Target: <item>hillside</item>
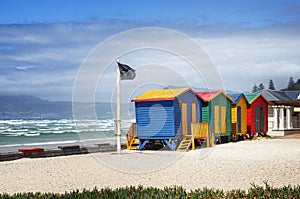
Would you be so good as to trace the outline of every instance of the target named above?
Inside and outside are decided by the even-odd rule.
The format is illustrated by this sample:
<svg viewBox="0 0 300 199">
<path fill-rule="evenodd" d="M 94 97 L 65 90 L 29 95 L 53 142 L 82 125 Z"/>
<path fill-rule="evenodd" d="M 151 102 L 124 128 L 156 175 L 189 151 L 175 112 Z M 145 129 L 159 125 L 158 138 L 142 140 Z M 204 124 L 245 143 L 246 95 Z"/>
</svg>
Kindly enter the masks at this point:
<svg viewBox="0 0 300 199">
<path fill-rule="evenodd" d="M 0 95 L 0 119 L 51 119 L 72 118 L 72 101 L 50 101 L 31 96 L 19 95 Z M 110 103 L 96 103 L 96 108 L 97 116 L 106 118 L 112 116 L 111 111 L 111 107 L 112 107 Z M 80 106 L 82 106 L 82 110 L 88 109 L 93 105 L 90 103 L 80 103 Z"/>
</svg>

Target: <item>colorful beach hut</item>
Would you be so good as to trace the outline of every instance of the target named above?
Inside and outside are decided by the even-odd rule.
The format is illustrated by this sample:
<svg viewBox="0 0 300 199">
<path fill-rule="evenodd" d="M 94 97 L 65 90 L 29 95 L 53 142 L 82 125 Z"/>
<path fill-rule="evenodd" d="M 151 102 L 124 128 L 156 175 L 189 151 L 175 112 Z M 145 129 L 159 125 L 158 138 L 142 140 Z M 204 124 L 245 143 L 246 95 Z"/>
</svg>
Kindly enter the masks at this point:
<svg viewBox="0 0 300 199">
<path fill-rule="evenodd" d="M 266 134 L 268 130 L 268 105 L 269 103 L 267 99 L 261 94 L 245 94 L 248 103 L 247 110 L 247 132 L 251 137 L 257 134 L 259 134 L 266 135 Z"/>
<path fill-rule="evenodd" d="M 138 149 L 142 150 L 149 141 L 158 140 L 163 141 L 171 150 L 175 150 L 183 136 L 190 135 L 191 133 L 191 122 L 201 122 L 201 108 L 202 102 L 190 88 L 180 88 L 176 89 L 150 90 L 131 100 L 135 102 L 136 124 L 136 135 L 139 140 L 139 145 Z"/>
<path fill-rule="evenodd" d="M 215 140 L 221 141 L 222 137 L 228 141 L 230 140 L 230 138 L 232 127 L 231 113 L 232 103 L 233 103 L 232 99 L 228 96 L 222 91 L 217 91 L 219 92 L 198 92 L 196 93 L 199 98 L 203 101 L 202 104 L 202 122 L 208 122 L 210 127 L 210 128 L 215 136 Z"/>
<path fill-rule="evenodd" d="M 239 138 L 237 137 L 243 137 L 246 135 L 247 131 L 247 101 L 244 95 L 245 94 L 228 94 L 229 97 L 233 100 L 232 107 L 232 128 L 231 139 L 235 141 Z"/>
</svg>

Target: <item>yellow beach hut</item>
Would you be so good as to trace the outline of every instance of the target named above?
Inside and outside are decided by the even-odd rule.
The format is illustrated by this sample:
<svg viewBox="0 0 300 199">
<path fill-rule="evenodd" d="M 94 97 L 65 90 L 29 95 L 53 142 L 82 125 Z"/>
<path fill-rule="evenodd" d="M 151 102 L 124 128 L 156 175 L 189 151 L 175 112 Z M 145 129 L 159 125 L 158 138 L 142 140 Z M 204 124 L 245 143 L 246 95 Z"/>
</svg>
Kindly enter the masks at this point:
<svg viewBox="0 0 300 199">
<path fill-rule="evenodd" d="M 232 98 L 233 101 L 232 106 L 232 128 L 231 139 L 234 141 L 236 141 L 241 138 L 245 138 L 247 131 L 247 101 L 244 95 L 245 94 L 228 94 L 229 97 Z"/>
</svg>

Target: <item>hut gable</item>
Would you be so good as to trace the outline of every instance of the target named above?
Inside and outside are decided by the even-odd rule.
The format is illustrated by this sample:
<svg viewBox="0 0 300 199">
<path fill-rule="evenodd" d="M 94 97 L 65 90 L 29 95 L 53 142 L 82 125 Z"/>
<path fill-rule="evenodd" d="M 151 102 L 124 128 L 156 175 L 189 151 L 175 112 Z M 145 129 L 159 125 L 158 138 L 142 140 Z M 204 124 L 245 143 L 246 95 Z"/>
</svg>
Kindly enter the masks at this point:
<svg viewBox="0 0 300 199">
<path fill-rule="evenodd" d="M 214 98 L 222 92 L 216 91 L 218 92 L 197 92 L 197 96 L 201 98 L 204 102 L 208 102 L 212 100 Z"/>
<path fill-rule="evenodd" d="M 225 96 L 229 101 L 234 102 L 231 98 L 222 91 L 217 91 L 213 92 L 198 92 L 196 93 L 199 98 L 202 98 L 200 99 L 204 102 L 209 102 L 213 100 L 215 98 L 221 94 Z"/>
<path fill-rule="evenodd" d="M 232 100 L 234 104 L 238 104 L 238 103 L 242 97 L 243 97 L 245 96 L 241 93 L 237 94 L 228 94 L 228 95 Z"/>
<path fill-rule="evenodd" d="M 246 98 L 248 103 L 251 104 L 258 101 L 255 100 L 259 100 L 259 99 L 263 101 L 268 104 L 269 104 L 269 101 L 261 94 L 244 94 L 244 95 Z"/>
</svg>

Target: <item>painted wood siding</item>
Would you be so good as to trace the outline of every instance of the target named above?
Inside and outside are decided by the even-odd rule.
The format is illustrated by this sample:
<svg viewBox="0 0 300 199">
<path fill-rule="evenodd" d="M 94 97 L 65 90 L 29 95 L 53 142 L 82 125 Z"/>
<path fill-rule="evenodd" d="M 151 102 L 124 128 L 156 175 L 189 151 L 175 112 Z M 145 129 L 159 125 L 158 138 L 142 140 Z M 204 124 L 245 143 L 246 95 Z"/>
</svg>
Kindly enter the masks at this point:
<svg viewBox="0 0 300 199">
<path fill-rule="evenodd" d="M 232 119 L 231 115 L 232 115 L 231 109 L 232 111 L 232 102 L 229 100 L 223 95 L 226 100 L 226 135 L 229 136 L 230 136 L 230 135 L 232 131 L 232 120 L 230 119 Z"/>
<path fill-rule="evenodd" d="M 210 108 L 208 103 L 206 102 L 202 102 L 202 122 L 207 122 L 211 121 L 209 120 L 210 114 Z"/>
<path fill-rule="evenodd" d="M 175 133 L 177 136 L 181 136 L 182 132 L 182 128 L 181 123 L 182 119 L 181 117 L 182 113 L 181 112 L 181 108 L 179 105 L 179 101 L 181 101 L 183 103 L 187 104 L 187 124 L 188 134 L 191 134 L 191 130 L 192 114 L 192 104 L 194 100 L 196 103 L 196 122 L 200 122 L 202 117 L 201 118 L 202 106 L 202 102 L 193 92 L 189 91 L 181 95 L 176 99 L 174 101 L 174 114 L 175 120 L 174 118 L 175 124 Z"/>
<path fill-rule="evenodd" d="M 232 105 L 232 123 L 237 123 L 237 106 L 236 105 Z"/>
<path fill-rule="evenodd" d="M 136 113 L 137 135 L 140 139 L 147 138 L 155 138 L 170 137 L 174 137 L 175 133 L 174 128 L 174 110 L 173 101 L 160 101 L 156 102 L 135 102 Z"/>
<path fill-rule="evenodd" d="M 250 105 L 248 105 L 247 112 L 247 133 L 251 135 L 255 134 L 254 133 L 253 128 L 255 129 L 255 124 L 254 124 L 251 122 L 256 120 L 253 120 L 252 110 L 252 106 Z"/>
</svg>

